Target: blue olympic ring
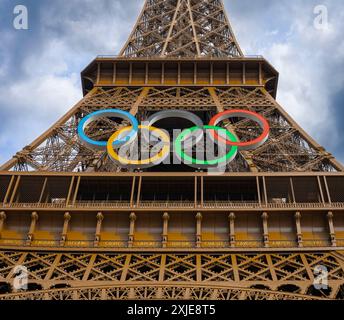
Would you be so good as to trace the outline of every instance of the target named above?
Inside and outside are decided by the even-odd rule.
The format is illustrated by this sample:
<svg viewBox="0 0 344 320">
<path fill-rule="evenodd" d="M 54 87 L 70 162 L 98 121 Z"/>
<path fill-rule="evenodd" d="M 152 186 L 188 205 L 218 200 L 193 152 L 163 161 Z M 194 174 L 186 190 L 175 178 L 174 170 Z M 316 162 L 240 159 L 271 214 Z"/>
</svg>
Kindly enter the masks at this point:
<svg viewBox="0 0 344 320">
<path fill-rule="evenodd" d="M 107 141 L 97 141 L 90 138 L 85 134 L 85 128 L 92 122 L 100 118 L 105 117 L 117 117 L 130 121 L 132 129 L 124 138 L 120 138 L 113 143 L 113 147 L 120 147 L 124 145 L 133 141 L 136 137 L 139 129 L 139 125 L 138 121 L 134 116 L 129 113 L 125 111 L 114 109 L 110 109 L 106 110 L 103 110 L 92 113 L 82 119 L 78 126 L 78 134 L 82 141 L 92 148 L 96 148 L 101 150 L 107 148 Z"/>
</svg>

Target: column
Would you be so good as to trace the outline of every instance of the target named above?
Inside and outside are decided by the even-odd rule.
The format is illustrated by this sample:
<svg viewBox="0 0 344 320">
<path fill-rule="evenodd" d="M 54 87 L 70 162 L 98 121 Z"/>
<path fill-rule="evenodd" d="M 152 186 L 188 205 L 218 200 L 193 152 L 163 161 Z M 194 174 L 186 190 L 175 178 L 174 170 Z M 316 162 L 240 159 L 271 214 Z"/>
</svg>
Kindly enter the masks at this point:
<svg viewBox="0 0 344 320">
<path fill-rule="evenodd" d="M 329 227 L 330 233 L 330 237 L 332 246 L 335 247 L 337 246 L 336 237 L 334 226 L 333 220 L 334 216 L 332 212 L 328 212 L 327 218 L 328 218 Z"/>
<path fill-rule="evenodd" d="M 170 217 L 168 213 L 166 211 L 163 215 L 163 228 L 162 243 L 162 247 L 165 248 L 167 247 L 168 239 L 168 224 Z"/>
<path fill-rule="evenodd" d="M 135 222 L 137 218 L 136 214 L 135 213 L 131 213 L 129 217 L 130 221 L 130 227 L 129 234 L 128 247 L 133 247 L 134 242 L 135 226 Z"/>
<path fill-rule="evenodd" d="M 37 212 L 33 212 L 31 216 L 31 223 L 28 235 L 27 236 L 27 245 L 31 245 L 32 239 L 33 241 L 36 225 L 36 224 L 38 220 L 38 216 Z"/>
<path fill-rule="evenodd" d="M 269 239 L 268 222 L 268 213 L 264 212 L 262 215 L 263 225 L 263 233 L 264 243 L 264 247 L 268 248 L 269 246 Z"/>
<path fill-rule="evenodd" d="M 303 247 L 303 240 L 301 224 L 301 214 L 300 212 L 296 212 L 295 216 L 296 222 L 297 237 L 298 245 L 299 247 Z"/>
<path fill-rule="evenodd" d="M 64 216 L 64 221 L 63 230 L 61 235 L 60 246 L 64 246 L 67 239 L 67 235 L 68 231 L 69 223 L 71 219 L 71 216 L 69 212 L 66 212 Z"/>
<path fill-rule="evenodd" d="M 2 232 L 4 227 L 5 221 L 7 217 L 6 218 L 6 214 L 5 212 L 1 212 L 0 215 L 0 240 L 2 236 Z"/>
<path fill-rule="evenodd" d="M 196 218 L 197 225 L 196 226 L 196 244 L 197 248 L 201 248 L 202 242 L 202 227 L 201 222 L 202 224 L 202 218 L 203 218 L 201 213 L 197 213 Z"/>
<path fill-rule="evenodd" d="M 97 215 L 97 224 L 95 238 L 94 246 L 96 247 L 99 246 L 99 243 L 101 239 L 101 232 L 102 222 L 104 218 L 103 214 L 100 211 Z"/>
<path fill-rule="evenodd" d="M 235 247 L 236 242 L 235 227 L 235 219 L 236 217 L 234 213 L 232 211 L 229 216 L 229 227 L 230 245 L 232 248 Z"/>
</svg>

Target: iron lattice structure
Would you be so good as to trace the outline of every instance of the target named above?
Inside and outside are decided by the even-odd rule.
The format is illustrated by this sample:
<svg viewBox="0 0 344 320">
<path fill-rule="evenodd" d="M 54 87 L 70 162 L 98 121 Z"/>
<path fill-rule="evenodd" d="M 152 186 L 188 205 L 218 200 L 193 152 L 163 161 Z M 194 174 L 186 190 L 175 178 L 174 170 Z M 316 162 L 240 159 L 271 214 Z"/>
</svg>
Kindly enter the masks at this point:
<svg viewBox="0 0 344 320">
<path fill-rule="evenodd" d="M 0 168 L 0 283 L 0 299 L 218 299 L 225 300 L 262 299 L 343 299 L 344 249 L 344 181 L 343 166 L 300 127 L 276 101 L 278 73 L 263 57 L 245 57 L 240 49 L 220 0 L 147 0 L 132 33 L 119 56 L 96 58 L 82 73 L 84 98 L 52 127 Z M 237 108 L 258 112 L 268 119 L 271 129 L 269 140 L 257 150 L 241 152 L 221 177 L 209 177 L 206 173 L 172 167 L 136 172 L 122 169 L 109 160 L 106 153 L 89 149 L 78 140 L 77 127 L 82 118 L 94 111 L 112 108 L 128 111 L 142 121 L 159 110 L 177 109 L 195 112 L 207 123 L 216 113 Z M 107 139 L 117 129 L 127 124 L 110 119 L 100 119 L 87 127 L 87 134 L 94 139 Z M 236 119 L 222 124 L 234 130 L 240 139 L 250 139 L 260 134 L 260 128 L 253 121 Z M 30 283 L 28 292 L 13 292 L 14 270 L 19 264 L 28 268 Z M 320 264 L 328 269 L 329 290 L 315 290 L 313 284 L 316 277 L 313 270 Z"/>
<path fill-rule="evenodd" d="M 121 53 L 128 57 L 165 57 L 169 56 L 178 57 L 239 57 L 243 55 L 241 50 L 237 42 L 225 12 L 222 1 L 218 0 L 210 1 L 184 0 L 178 0 L 156 1 L 147 1 L 134 28 L 134 29 Z"/>
</svg>

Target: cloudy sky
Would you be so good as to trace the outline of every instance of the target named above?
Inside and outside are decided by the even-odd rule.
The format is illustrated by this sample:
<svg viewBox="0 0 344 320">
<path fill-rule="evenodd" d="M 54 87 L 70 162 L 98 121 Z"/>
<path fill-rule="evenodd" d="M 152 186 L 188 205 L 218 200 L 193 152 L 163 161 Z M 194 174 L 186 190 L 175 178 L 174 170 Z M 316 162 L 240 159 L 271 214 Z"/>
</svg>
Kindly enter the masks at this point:
<svg viewBox="0 0 344 320">
<path fill-rule="evenodd" d="M 0 0 L 0 163 L 4 162 L 48 128 L 81 98 L 80 72 L 95 56 L 101 54 L 110 55 L 118 54 L 133 27 L 144 0 Z M 291 115 L 315 138 L 340 160 L 344 163 L 344 149 L 343 145 L 344 125 L 344 4 L 342 0 L 224 0 L 233 28 L 244 52 L 249 55 L 262 54 L 280 71 L 280 82 L 278 100 Z M 18 3 L 27 6 L 29 14 L 29 30 L 15 30 L 13 26 L 13 9 Z M 318 5 L 325 5 L 328 11 L 328 28 L 320 30 L 314 27 L 314 8 Z"/>
</svg>

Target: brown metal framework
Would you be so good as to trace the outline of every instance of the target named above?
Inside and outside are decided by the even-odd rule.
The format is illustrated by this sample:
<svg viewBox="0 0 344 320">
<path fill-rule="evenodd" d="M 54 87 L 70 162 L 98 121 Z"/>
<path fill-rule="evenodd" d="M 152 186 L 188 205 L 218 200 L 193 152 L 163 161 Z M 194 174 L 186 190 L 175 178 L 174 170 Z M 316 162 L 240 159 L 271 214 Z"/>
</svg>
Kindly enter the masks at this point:
<svg viewBox="0 0 344 320">
<path fill-rule="evenodd" d="M 38 291 L 29 293 L 15 293 L 0 297 L 0 299 L 50 299 L 55 300 L 66 299 L 96 299 L 212 299 L 235 300 L 299 300 L 343 298 L 344 289 L 342 279 L 344 257 L 338 253 L 301 253 L 285 254 L 281 253 L 261 254 L 222 254 L 206 253 L 202 254 L 186 253 L 181 254 L 175 253 L 168 254 L 154 253 L 149 254 L 135 253 L 98 253 L 80 252 L 76 253 L 54 252 L 22 252 L 8 251 L 1 254 L 3 265 L 3 276 L 9 280 L 12 278 L 11 271 L 18 262 L 29 267 L 32 283 Z M 329 283 L 331 290 L 324 292 L 313 290 L 314 276 L 312 270 L 319 262 L 329 267 Z"/>
<path fill-rule="evenodd" d="M 0 295 L 0 299 L 219 299 L 225 300 L 266 299 L 344 299 L 344 167 L 301 128 L 275 100 L 279 73 L 262 57 L 245 57 L 239 47 L 220 0 L 147 0 L 131 35 L 118 57 L 97 57 L 82 73 L 84 98 L 54 125 L 0 168 Z M 117 108 L 131 112 L 139 121 L 160 110 L 177 109 L 195 112 L 206 121 L 218 112 L 238 108 L 255 111 L 267 118 L 271 126 L 269 141 L 252 152 L 241 152 L 220 177 L 213 177 L 204 172 L 183 172 L 172 166 L 164 170 L 132 172 L 115 166 L 103 152 L 97 152 L 82 145 L 77 136 L 77 127 L 81 118 L 95 110 Z M 109 119 L 102 119 L 88 126 L 86 134 L 96 139 L 106 139 L 117 129 L 124 125 Z M 253 121 L 239 119 L 222 125 L 233 128 L 240 139 L 248 139 L 257 136 L 260 130 Z M 14 269 L 18 264 L 29 268 L 30 292 L 12 292 Z M 314 287 L 314 267 L 324 265 L 329 273 L 329 290 L 318 291 Z"/>
<path fill-rule="evenodd" d="M 181 57 L 199 57 L 204 56 L 211 57 L 235 57 L 243 55 L 232 30 L 225 12 L 222 1 L 218 0 L 199 1 L 195 0 L 147 0 L 131 35 L 120 54 L 127 57 L 153 57 L 157 56 L 164 57 L 168 56 Z"/>
</svg>

